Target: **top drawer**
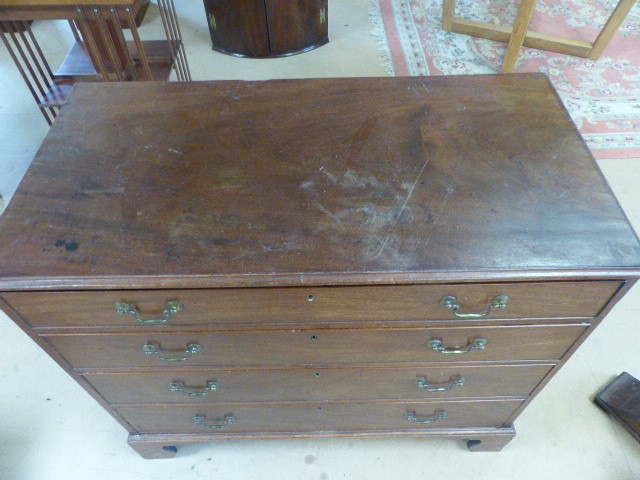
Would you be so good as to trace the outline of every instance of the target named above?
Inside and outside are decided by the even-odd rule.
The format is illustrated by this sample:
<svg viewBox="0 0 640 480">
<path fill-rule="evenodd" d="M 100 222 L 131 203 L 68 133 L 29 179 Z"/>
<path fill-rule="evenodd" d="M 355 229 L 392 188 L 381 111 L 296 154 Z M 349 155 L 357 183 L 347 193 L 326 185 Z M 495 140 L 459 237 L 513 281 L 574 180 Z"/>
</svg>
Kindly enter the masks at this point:
<svg viewBox="0 0 640 480">
<path fill-rule="evenodd" d="M 330 287 L 246 288 L 175 290 L 51 292 L 4 292 L 2 298 L 33 327 L 116 327 L 165 325 L 171 328 L 193 325 L 223 326 L 261 324 L 339 323 L 350 322 L 456 320 L 469 313 L 488 320 L 495 319 L 592 317 L 597 315 L 621 286 L 622 281 L 582 281 L 578 282 L 553 282 L 422 285 L 385 285 Z M 505 308 L 489 308 L 493 298 L 504 295 L 510 297 Z M 445 296 L 455 297 L 458 309 L 445 308 L 442 301 Z M 179 302 L 181 306 L 178 312 L 163 314 L 170 302 Z M 122 314 L 117 312 L 119 303 Z"/>
</svg>

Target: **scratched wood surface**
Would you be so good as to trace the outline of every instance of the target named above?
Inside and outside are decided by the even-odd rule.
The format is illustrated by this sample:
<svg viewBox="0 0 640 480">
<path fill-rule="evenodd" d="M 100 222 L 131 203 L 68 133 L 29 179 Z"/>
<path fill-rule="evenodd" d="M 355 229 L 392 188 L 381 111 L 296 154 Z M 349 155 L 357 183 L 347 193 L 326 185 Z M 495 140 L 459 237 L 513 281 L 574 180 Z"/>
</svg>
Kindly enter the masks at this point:
<svg viewBox="0 0 640 480">
<path fill-rule="evenodd" d="M 221 278 L 324 274 L 498 270 L 640 267 L 639 242 L 549 83 L 541 74 L 520 75 L 410 78 L 296 80 L 241 82 L 86 84 L 77 86 L 50 132 L 0 223 L 0 278 L 60 278 L 64 277 L 147 276 L 197 275 Z"/>
</svg>

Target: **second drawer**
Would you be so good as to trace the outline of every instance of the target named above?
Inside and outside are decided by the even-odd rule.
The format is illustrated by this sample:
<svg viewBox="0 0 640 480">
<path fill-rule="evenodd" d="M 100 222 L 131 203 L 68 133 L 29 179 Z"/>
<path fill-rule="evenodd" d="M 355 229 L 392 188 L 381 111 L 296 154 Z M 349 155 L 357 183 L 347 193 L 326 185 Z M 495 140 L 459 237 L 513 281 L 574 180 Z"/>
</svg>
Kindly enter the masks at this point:
<svg viewBox="0 0 640 480">
<path fill-rule="evenodd" d="M 206 366 L 210 367 L 336 365 L 367 363 L 385 364 L 466 361 L 559 360 L 589 325 L 587 323 L 566 325 L 545 325 L 386 329 L 261 331 L 241 332 L 194 333 L 50 335 L 42 335 L 73 367 L 81 369 L 100 369 L 169 366 Z"/>
<path fill-rule="evenodd" d="M 537 365 L 483 366 L 472 365 L 433 367 L 384 368 L 318 368 L 255 370 L 214 370 L 203 372 L 186 371 L 153 373 L 89 374 L 84 376 L 109 403 L 119 404 L 245 402 L 307 401 L 390 399 L 390 400 L 498 396 L 526 397 L 549 372 L 553 364 Z"/>
</svg>

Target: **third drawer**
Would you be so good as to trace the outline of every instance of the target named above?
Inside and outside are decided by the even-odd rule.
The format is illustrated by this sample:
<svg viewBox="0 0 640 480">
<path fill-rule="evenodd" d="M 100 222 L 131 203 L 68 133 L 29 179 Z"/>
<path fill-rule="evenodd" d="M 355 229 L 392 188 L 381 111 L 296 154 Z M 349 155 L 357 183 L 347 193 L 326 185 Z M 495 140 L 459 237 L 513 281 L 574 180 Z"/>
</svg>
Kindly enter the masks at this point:
<svg viewBox="0 0 640 480">
<path fill-rule="evenodd" d="M 443 367 L 361 368 L 302 368 L 294 369 L 181 371 L 147 373 L 89 374 L 84 376 L 107 401 L 114 404 L 186 403 L 235 402 L 322 401 L 330 400 L 407 399 L 420 399 L 462 397 L 482 397 L 497 396 L 526 397 L 551 370 L 552 364 L 534 365 L 500 365 L 496 366 L 458 365 Z"/>
</svg>

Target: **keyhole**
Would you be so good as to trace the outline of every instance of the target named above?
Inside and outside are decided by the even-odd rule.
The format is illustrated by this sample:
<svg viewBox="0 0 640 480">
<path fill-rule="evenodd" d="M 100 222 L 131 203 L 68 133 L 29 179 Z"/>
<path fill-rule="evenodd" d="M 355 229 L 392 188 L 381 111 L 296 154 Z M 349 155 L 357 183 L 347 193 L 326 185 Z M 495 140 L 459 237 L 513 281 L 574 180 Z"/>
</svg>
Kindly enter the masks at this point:
<svg viewBox="0 0 640 480">
<path fill-rule="evenodd" d="M 320 378 L 321 376 L 322 375 L 318 372 L 316 372 L 315 375 L 316 378 Z"/>
<path fill-rule="evenodd" d="M 312 340 L 314 341 L 318 339 L 318 336 L 316 335 L 312 335 L 311 337 L 311 341 Z"/>
<path fill-rule="evenodd" d="M 307 297 L 307 299 L 309 302 L 313 302 L 315 300 L 315 296 L 313 294 L 309 294 Z"/>
</svg>

